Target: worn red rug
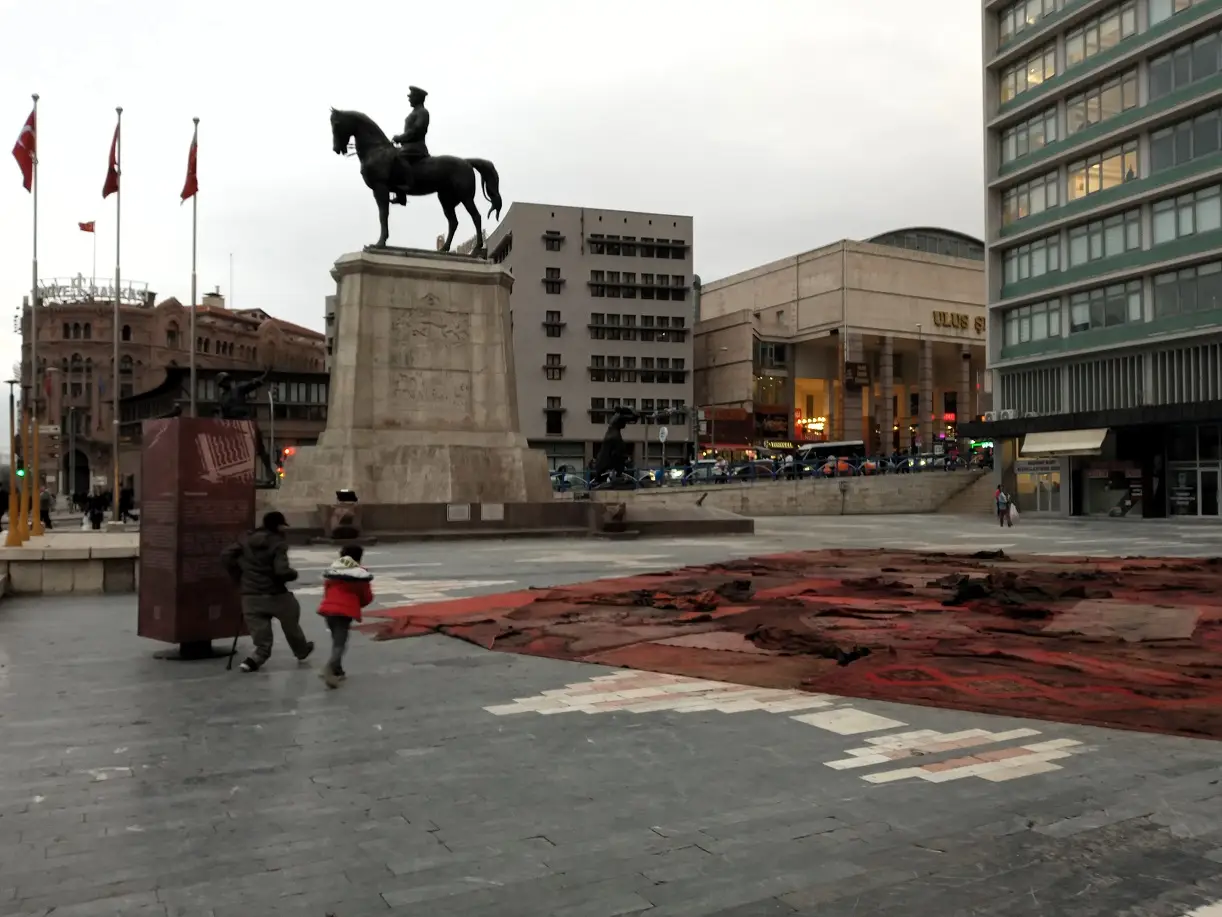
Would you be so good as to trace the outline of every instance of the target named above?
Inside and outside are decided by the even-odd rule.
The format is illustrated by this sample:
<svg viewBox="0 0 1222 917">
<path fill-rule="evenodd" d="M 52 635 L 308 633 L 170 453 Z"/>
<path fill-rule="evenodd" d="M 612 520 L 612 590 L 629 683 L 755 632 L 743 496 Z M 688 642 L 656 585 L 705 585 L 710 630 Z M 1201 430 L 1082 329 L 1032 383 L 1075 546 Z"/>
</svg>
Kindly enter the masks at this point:
<svg viewBox="0 0 1222 917">
<path fill-rule="evenodd" d="M 755 685 L 1222 739 L 1222 559 L 1161 559 L 1010 557 L 995 551 L 970 556 L 881 550 L 828 550 L 761 557 L 661 573 L 382 610 L 363 628 L 383 640 L 440 632 L 491 649 Z"/>
</svg>

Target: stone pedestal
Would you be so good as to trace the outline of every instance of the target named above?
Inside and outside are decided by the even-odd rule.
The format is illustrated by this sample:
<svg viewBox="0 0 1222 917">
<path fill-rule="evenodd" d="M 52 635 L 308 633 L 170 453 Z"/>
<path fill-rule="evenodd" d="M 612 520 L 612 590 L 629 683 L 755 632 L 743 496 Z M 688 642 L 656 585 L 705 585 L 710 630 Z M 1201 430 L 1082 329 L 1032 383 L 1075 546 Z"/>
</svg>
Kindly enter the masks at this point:
<svg viewBox="0 0 1222 917">
<path fill-rule="evenodd" d="M 255 457 L 253 425 L 247 421 L 179 417 L 145 421 L 142 430 L 141 476 L 142 490 L 138 570 L 138 635 L 178 645 L 177 659 L 212 657 L 212 640 L 231 640 L 243 628 L 239 594 L 220 560 L 223 549 L 255 526 Z"/>
<path fill-rule="evenodd" d="M 362 504 L 495 504 L 550 501 L 552 497 L 545 455 L 528 447 L 519 425 L 509 309 L 512 275 L 501 266 L 466 257 L 411 250 L 377 249 L 341 256 L 332 273 L 338 286 L 327 426 L 315 447 L 301 447 L 286 468 L 284 484 L 271 500 L 278 509 L 314 510 L 338 489 L 353 489 Z"/>
</svg>

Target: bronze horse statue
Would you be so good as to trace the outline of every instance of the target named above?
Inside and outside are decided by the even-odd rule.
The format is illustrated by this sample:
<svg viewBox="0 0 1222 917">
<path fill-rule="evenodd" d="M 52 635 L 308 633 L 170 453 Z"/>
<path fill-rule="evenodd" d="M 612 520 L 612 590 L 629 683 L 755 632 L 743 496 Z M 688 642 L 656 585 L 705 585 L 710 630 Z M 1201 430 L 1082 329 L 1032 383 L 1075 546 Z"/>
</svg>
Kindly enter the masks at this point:
<svg viewBox="0 0 1222 917">
<path fill-rule="evenodd" d="M 480 215 L 475 203 L 476 188 L 475 173 L 479 173 L 483 194 L 491 204 L 487 215 L 500 217 L 502 201 L 499 191 L 499 176 L 492 162 L 482 159 L 467 159 L 447 155 L 429 156 L 410 165 L 404 162 L 398 149 L 372 119 L 360 112 L 333 109 L 330 116 L 333 136 L 333 149 L 336 154 L 346 154 L 350 141 L 355 140 L 356 152 L 361 164 L 361 176 L 372 191 L 378 206 L 380 222 L 380 235 L 376 247 L 385 247 L 388 239 L 388 217 L 392 193 L 419 196 L 437 195 L 448 222 L 448 233 L 442 251 L 449 252 L 458 224 L 456 206 L 461 203 L 472 218 L 476 232 L 476 244 L 472 254 L 480 257 L 484 252 L 484 237 Z"/>
</svg>

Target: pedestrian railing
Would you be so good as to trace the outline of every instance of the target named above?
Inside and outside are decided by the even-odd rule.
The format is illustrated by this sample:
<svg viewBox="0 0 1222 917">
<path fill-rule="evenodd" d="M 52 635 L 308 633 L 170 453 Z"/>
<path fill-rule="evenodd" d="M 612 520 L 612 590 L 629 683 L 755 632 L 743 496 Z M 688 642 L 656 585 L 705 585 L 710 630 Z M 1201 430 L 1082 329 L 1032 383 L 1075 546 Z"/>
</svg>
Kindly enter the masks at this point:
<svg viewBox="0 0 1222 917">
<path fill-rule="evenodd" d="M 557 471 L 551 474 L 552 489 L 557 492 L 578 494 L 599 489 L 641 489 L 721 485 L 740 485 L 781 481 L 814 480 L 919 473 L 943 473 L 967 470 L 984 470 L 987 466 L 978 462 L 966 463 L 937 456 L 903 456 L 897 458 L 859 459 L 843 459 L 817 464 L 775 464 L 762 462 L 717 466 L 699 464 L 692 466 L 635 470 L 614 477 L 606 476 L 599 481 L 590 471 L 576 472 Z"/>
</svg>

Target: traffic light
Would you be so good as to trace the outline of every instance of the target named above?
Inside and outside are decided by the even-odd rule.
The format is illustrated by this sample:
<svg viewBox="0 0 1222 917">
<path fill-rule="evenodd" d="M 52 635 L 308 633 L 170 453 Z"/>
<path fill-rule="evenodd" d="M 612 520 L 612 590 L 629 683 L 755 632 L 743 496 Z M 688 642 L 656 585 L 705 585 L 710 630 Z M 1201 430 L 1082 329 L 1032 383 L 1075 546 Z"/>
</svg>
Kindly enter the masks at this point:
<svg viewBox="0 0 1222 917">
<path fill-rule="evenodd" d="M 23 459 L 19 457 L 16 463 L 16 476 L 20 478 L 24 477 L 26 473 Z"/>
<path fill-rule="evenodd" d="M 295 446 L 287 446 L 279 449 L 276 465 L 277 476 L 283 478 L 285 474 L 284 469 L 284 463 L 286 458 L 295 454 L 296 450 Z"/>
</svg>

